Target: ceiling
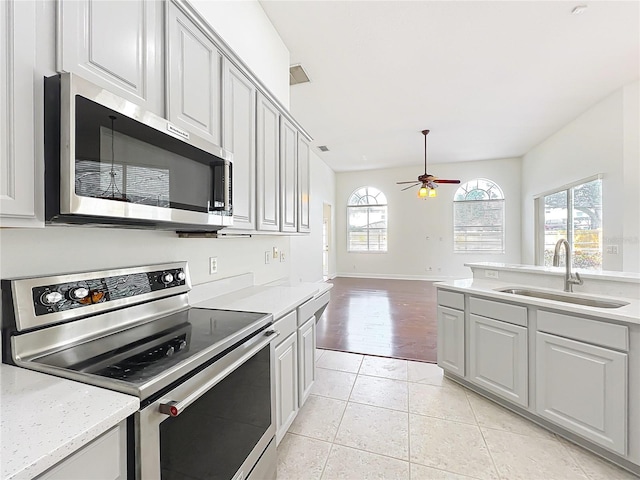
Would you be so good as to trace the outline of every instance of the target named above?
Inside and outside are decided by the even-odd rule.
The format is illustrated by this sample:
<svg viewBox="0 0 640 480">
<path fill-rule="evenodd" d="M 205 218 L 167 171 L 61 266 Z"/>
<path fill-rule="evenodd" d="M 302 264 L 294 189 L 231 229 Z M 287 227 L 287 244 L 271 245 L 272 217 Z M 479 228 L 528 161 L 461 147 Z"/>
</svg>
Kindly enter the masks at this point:
<svg viewBox="0 0 640 480">
<path fill-rule="evenodd" d="M 638 1 L 372 1 L 264 1 L 260 3 L 289 50 L 291 65 L 302 63 L 312 82 L 290 87 L 290 112 L 314 138 L 314 146 L 327 145 L 330 151 L 317 153 L 335 172 L 417 165 L 419 171 L 424 160 L 424 129 L 432 130 L 428 137 L 428 164 L 516 157 L 521 156 L 603 98 L 639 77 L 640 41 L 639 33 L 640 13 Z M 570 13 L 576 5 L 588 5 L 582 14 Z"/>
</svg>

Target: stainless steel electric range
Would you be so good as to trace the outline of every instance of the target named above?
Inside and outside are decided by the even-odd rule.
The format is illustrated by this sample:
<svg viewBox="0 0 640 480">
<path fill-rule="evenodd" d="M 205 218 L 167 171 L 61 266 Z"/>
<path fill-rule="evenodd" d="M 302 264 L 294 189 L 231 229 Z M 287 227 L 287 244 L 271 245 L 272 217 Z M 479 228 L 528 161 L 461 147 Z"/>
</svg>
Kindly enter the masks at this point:
<svg viewBox="0 0 640 480">
<path fill-rule="evenodd" d="M 3 362 L 137 396 L 141 404 L 140 410 L 127 420 L 129 479 L 275 479 L 275 401 L 273 339 L 279 334 L 272 328 L 273 318 L 268 314 L 193 308 L 188 305 L 190 282 L 186 262 L 32 278 L 2 280 Z"/>
</svg>

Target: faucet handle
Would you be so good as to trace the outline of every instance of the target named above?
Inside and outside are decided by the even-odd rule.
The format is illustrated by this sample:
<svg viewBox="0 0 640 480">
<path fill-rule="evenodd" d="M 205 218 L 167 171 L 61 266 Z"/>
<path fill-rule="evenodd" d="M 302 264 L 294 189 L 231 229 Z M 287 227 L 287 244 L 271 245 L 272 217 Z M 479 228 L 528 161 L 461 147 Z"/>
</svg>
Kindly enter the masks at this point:
<svg viewBox="0 0 640 480">
<path fill-rule="evenodd" d="M 575 272 L 575 275 L 578 283 L 576 284 L 580 285 L 584 285 L 582 284 L 584 283 L 578 272 Z"/>
<path fill-rule="evenodd" d="M 578 285 L 583 285 L 584 281 L 583 280 L 580 276 L 578 272 L 576 272 L 572 275 L 575 275 L 575 278 L 571 278 L 568 280 L 571 284 Z"/>
</svg>

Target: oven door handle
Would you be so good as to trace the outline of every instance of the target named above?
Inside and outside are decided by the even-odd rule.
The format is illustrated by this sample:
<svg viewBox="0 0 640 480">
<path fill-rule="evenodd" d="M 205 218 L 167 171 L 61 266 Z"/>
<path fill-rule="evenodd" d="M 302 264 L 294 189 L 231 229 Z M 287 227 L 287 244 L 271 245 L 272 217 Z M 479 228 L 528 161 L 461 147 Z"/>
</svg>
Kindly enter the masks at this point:
<svg viewBox="0 0 640 480">
<path fill-rule="evenodd" d="M 260 339 L 260 334 L 243 346 L 249 349 L 245 354 L 221 371 L 210 380 L 195 390 L 180 402 L 170 401 L 161 401 L 158 408 L 160 412 L 173 417 L 178 416 L 182 411 L 199 398 L 241 365 L 280 335 L 280 331 L 273 329 L 268 329 L 261 335 L 266 338 Z"/>
</svg>

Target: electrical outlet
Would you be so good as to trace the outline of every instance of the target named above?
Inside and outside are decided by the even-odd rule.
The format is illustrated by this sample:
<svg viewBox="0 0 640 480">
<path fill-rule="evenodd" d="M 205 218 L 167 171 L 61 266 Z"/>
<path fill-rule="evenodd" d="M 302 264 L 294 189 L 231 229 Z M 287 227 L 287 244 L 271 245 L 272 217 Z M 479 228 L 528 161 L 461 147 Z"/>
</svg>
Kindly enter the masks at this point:
<svg viewBox="0 0 640 480">
<path fill-rule="evenodd" d="M 498 271 L 494 270 L 485 270 L 485 276 L 486 278 L 497 279 L 499 278 L 499 274 Z"/>
<path fill-rule="evenodd" d="M 217 257 L 209 257 L 209 274 L 215 274 L 217 273 L 218 267 Z"/>
<path fill-rule="evenodd" d="M 280 253 L 280 262 L 285 262 L 285 253 L 286 252 L 282 251 Z"/>
<path fill-rule="evenodd" d="M 278 248 L 274 246 L 273 249 L 273 257 L 274 259 L 278 259 L 279 255 Z"/>
<path fill-rule="evenodd" d="M 618 245 L 607 245 L 606 248 L 606 253 L 609 254 L 618 254 Z"/>
<path fill-rule="evenodd" d="M 265 254 L 265 264 L 269 264 L 271 260 L 271 253 L 270 251 L 266 251 Z"/>
</svg>

